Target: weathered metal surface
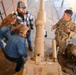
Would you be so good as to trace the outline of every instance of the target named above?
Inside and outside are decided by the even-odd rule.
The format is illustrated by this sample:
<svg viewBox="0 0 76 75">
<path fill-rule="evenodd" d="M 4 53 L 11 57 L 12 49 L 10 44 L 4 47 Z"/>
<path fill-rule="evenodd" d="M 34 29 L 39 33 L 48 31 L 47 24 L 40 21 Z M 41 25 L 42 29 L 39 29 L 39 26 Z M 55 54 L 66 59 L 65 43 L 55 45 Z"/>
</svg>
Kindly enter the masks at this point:
<svg viewBox="0 0 76 75">
<path fill-rule="evenodd" d="M 46 21 L 44 7 L 44 0 L 40 0 L 40 7 L 39 11 L 37 15 L 36 24 L 36 36 L 35 40 L 34 55 L 34 61 L 30 59 L 28 59 L 24 66 L 23 75 L 62 75 L 62 71 L 60 66 L 57 61 L 56 48 L 56 43 L 54 39 L 52 43 L 53 43 L 53 58 L 54 60 L 50 62 L 49 61 L 45 61 L 44 58 L 44 29 L 46 25 Z"/>
<path fill-rule="evenodd" d="M 52 47 L 53 59 L 54 62 L 57 62 L 57 57 L 56 46 L 56 40 L 54 38 L 52 41 Z"/>
<path fill-rule="evenodd" d="M 46 62 L 37 63 L 34 61 L 28 60 L 24 67 L 23 75 L 62 75 L 62 73 L 60 65 L 57 63 L 45 61 Z"/>
<path fill-rule="evenodd" d="M 34 60 L 37 61 L 37 56 L 40 60 L 41 58 L 40 62 L 43 61 L 44 57 L 44 28 L 46 24 L 46 21 L 44 7 L 44 0 L 40 0 L 40 6 L 39 11 L 37 15 L 36 24 L 36 36 L 35 41 L 34 54 Z M 38 61 L 39 63 L 39 60 Z"/>
</svg>

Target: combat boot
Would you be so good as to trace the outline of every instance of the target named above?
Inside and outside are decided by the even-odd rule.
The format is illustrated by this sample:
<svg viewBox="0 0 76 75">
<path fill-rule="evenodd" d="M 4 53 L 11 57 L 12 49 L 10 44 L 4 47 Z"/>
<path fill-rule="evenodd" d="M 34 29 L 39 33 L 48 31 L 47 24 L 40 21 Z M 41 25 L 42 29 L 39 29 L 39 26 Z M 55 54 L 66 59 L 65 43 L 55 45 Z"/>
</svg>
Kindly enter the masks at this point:
<svg viewBox="0 0 76 75">
<path fill-rule="evenodd" d="M 29 46 L 29 50 L 32 51 L 33 51 L 33 50 L 32 46 Z"/>
</svg>

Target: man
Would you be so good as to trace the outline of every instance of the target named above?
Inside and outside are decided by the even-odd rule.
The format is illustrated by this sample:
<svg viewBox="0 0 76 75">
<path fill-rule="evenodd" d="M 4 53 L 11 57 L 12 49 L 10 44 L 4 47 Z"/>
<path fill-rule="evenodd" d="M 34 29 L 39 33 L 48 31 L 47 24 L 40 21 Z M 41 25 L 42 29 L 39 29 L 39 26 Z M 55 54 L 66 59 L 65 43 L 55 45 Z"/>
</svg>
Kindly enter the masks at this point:
<svg viewBox="0 0 76 75">
<path fill-rule="evenodd" d="M 14 14 L 17 16 L 17 20 L 18 24 L 23 24 L 28 26 L 29 27 L 29 31 L 27 32 L 27 36 L 26 36 L 28 43 L 30 52 L 31 50 L 32 52 L 32 48 L 31 35 L 31 30 L 33 30 L 33 17 L 26 9 L 26 7 L 24 3 L 25 2 L 19 1 L 17 5 L 17 10 Z"/>
<path fill-rule="evenodd" d="M 58 22 L 58 23 L 55 24 L 52 28 L 52 30 L 56 29 L 55 34 L 56 36 L 55 37 L 57 45 L 58 47 L 59 45 L 59 53 L 62 54 L 63 54 L 67 44 L 69 43 L 67 42 L 70 42 L 72 37 L 75 35 L 76 35 L 75 32 L 76 34 L 76 27 L 74 23 L 72 21 L 71 17 L 73 13 L 72 10 L 68 9 L 66 11 L 65 9 L 63 16 Z"/>
</svg>

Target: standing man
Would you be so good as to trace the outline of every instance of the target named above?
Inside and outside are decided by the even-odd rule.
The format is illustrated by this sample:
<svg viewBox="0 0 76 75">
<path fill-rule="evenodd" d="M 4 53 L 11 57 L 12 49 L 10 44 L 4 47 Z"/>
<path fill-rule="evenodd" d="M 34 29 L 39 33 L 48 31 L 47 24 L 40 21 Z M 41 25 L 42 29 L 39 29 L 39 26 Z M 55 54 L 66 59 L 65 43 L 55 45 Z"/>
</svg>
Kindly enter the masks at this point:
<svg viewBox="0 0 76 75">
<path fill-rule="evenodd" d="M 14 13 L 17 17 L 17 23 L 19 24 L 23 24 L 28 26 L 29 27 L 29 31 L 27 32 L 27 36 L 26 36 L 29 48 L 30 51 L 34 50 L 32 48 L 31 35 L 31 30 L 33 30 L 33 17 L 26 9 L 25 3 L 23 1 L 19 1 L 17 5 L 17 9 L 15 13 Z"/>
<path fill-rule="evenodd" d="M 57 45 L 58 47 L 59 45 L 59 54 L 63 54 L 65 49 L 68 42 L 70 42 L 73 36 L 76 35 L 76 26 L 72 21 L 71 17 L 73 13 L 72 10 L 68 9 L 66 10 L 65 10 L 63 15 L 62 18 L 58 21 L 59 22 L 55 24 L 52 28 L 52 30 L 56 29 L 55 34 L 56 36 L 55 37 Z"/>
</svg>

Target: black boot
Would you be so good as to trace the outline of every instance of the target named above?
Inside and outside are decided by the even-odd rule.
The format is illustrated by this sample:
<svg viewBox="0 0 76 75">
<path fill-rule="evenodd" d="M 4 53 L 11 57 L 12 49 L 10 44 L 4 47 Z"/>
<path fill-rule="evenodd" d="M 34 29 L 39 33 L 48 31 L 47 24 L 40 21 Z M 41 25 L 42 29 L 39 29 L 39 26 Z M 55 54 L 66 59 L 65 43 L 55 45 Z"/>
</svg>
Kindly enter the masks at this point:
<svg viewBox="0 0 76 75">
<path fill-rule="evenodd" d="M 33 51 L 33 50 L 32 46 L 29 46 L 29 50 L 32 51 Z"/>
</svg>

